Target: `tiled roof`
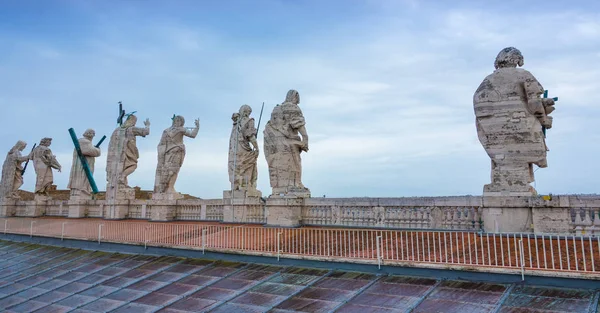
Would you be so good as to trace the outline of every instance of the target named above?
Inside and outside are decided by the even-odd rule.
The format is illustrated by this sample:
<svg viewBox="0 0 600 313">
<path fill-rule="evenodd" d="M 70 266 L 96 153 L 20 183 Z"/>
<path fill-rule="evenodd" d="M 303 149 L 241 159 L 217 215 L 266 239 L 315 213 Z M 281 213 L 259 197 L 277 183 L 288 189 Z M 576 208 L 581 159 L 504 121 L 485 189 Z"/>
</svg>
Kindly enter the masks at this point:
<svg viewBox="0 0 600 313">
<path fill-rule="evenodd" d="M 511 285 L 392 276 L 340 271 L 226 262 L 158 256 L 135 255 L 77 250 L 57 247 L 0 241 L 0 311 L 5 312 L 167 312 L 175 313 L 192 312 L 334 312 L 459 312 L 596 312 L 598 299 L 596 291 L 549 288 L 520 285 Z"/>
</svg>

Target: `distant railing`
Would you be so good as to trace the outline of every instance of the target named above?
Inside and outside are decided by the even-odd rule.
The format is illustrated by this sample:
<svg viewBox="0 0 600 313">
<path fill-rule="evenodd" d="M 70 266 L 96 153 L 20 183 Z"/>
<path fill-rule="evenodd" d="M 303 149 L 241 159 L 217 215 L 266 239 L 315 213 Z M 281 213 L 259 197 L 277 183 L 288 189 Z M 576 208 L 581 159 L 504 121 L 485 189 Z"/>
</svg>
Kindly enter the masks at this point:
<svg viewBox="0 0 600 313">
<path fill-rule="evenodd" d="M 537 275 L 561 275 L 600 279 L 600 237 L 566 236 L 540 236 L 529 234 L 495 234 L 461 231 L 418 231 L 328 228 L 269 228 L 257 226 L 238 226 L 199 224 L 122 222 L 117 221 L 8 218 L 0 221 L 0 233 L 78 239 L 83 240 L 190 249 L 209 251 L 259 255 L 281 258 L 295 258 L 389 265 L 397 265 L 421 267 L 455 268 L 471 270 L 522 273 L 531 272 Z"/>
<path fill-rule="evenodd" d="M 571 208 L 570 212 L 572 224 L 572 230 L 574 234 L 581 235 L 600 235 L 600 208 Z"/>
<path fill-rule="evenodd" d="M 303 225 L 310 225 L 341 226 L 364 227 L 399 228 L 406 229 L 435 229 L 464 230 L 479 230 L 483 228 L 479 207 L 409 207 L 387 206 L 341 206 L 333 205 L 306 206 L 303 210 Z"/>
</svg>

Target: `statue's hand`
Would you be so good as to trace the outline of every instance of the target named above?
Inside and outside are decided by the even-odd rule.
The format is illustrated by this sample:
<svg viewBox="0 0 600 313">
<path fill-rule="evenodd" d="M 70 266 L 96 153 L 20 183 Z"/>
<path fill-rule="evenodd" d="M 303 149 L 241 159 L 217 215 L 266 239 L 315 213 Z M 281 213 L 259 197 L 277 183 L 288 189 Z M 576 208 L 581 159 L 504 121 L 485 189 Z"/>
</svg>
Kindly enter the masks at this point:
<svg viewBox="0 0 600 313">
<path fill-rule="evenodd" d="M 259 155 L 259 149 L 257 148 L 256 147 L 253 151 L 255 155 L 255 157 L 258 157 Z"/>
<path fill-rule="evenodd" d="M 301 148 L 303 151 L 308 152 L 309 150 L 308 142 L 303 142 L 303 144 Z"/>
<path fill-rule="evenodd" d="M 150 122 L 148 118 L 144 121 L 144 125 L 146 128 L 150 127 Z"/>
<path fill-rule="evenodd" d="M 553 118 L 550 116 L 545 116 L 545 117 L 542 122 L 542 125 L 548 129 L 550 129 L 552 128 L 552 124 Z"/>
<path fill-rule="evenodd" d="M 196 128 L 199 128 L 200 127 L 200 123 L 199 119 L 195 119 L 195 124 Z"/>
</svg>

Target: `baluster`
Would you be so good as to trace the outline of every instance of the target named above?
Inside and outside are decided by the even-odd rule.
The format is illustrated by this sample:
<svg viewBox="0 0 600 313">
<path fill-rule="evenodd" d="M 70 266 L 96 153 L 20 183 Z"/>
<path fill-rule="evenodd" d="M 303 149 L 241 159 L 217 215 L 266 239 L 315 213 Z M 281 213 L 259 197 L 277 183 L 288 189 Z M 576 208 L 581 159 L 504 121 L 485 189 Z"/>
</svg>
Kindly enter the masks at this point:
<svg viewBox="0 0 600 313">
<path fill-rule="evenodd" d="M 575 219 L 574 223 L 575 229 L 574 229 L 576 234 L 580 236 L 583 232 L 584 231 L 583 226 L 583 222 L 581 217 L 581 213 L 582 209 L 580 208 L 576 209 L 574 209 L 575 211 Z"/>
</svg>

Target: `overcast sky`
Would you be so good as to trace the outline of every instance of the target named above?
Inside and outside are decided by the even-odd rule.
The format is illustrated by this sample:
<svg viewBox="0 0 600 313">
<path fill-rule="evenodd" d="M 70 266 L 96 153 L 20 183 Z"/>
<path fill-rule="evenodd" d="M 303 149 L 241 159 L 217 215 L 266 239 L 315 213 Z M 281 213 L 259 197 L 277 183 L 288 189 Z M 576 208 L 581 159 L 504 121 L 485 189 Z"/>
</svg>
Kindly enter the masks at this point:
<svg viewBox="0 0 600 313">
<path fill-rule="evenodd" d="M 252 107 L 257 121 L 262 102 L 266 103 L 259 139 L 262 148 L 262 129 L 274 105 L 283 101 L 288 89 L 298 89 L 310 139 L 310 151 L 303 155 L 303 181 L 314 196 L 343 197 L 360 196 L 383 197 L 481 194 L 483 185 L 490 182 L 490 161 L 476 137 L 472 97 L 482 79 L 493 71 L 494 58 L 503 47 L 514 46 L 522 50 L 527 68 L 552 95 L 560 98 L 554 113 L 554 127 L 548 131 L 549 167 L 536 172 L 536 188 L 541 194 L 596 193 L 600 190 L 600 125 L 600 5 L 594 1 L 437 1 L 399 0 L 287 1 L 279 0 L 229 1 L 4 0 L 0 2 L 0 147 L 3 157 L 19 138 L 31 146 L 45 136 L 54 138 L 51 148 L 65 169 L 54 177 L 59 189 L 67 188 L 73 146 L 67 130 L 72 126 L 80 136 L 86 128 L 95 128 L 98 138 L 110 135 L 116 126 L 117 102 L 122 101 L 127 112 L 136 111 L 140 121 L 150 118 L 151 135 L 137 140 L 140 151 L 139 168 L 129 177 L 130 185 L 153 189 L 157 146 L 162 131 L 170 125 L 173 113 L 185 116 L 190 127 L 197 116 L 202 122 L 197 139 L 186 139 L 187 155 L 176 187 L 178 191 L 204 198 L 219 198 L 228 186 L 227 155 L 232 113 L 245 103 Z M 258 185 L 265 195 L 271 194 L 266 163 L 261 152 Z M 101 190 L 105 188 L 105 154 L 97 159 L 95 177 Z M 35 175 L 32 167 L 26 174 L 24 189 L 33 190 Z M 102 146 L 104 154 L 108 140 Z"/>
</svg>

